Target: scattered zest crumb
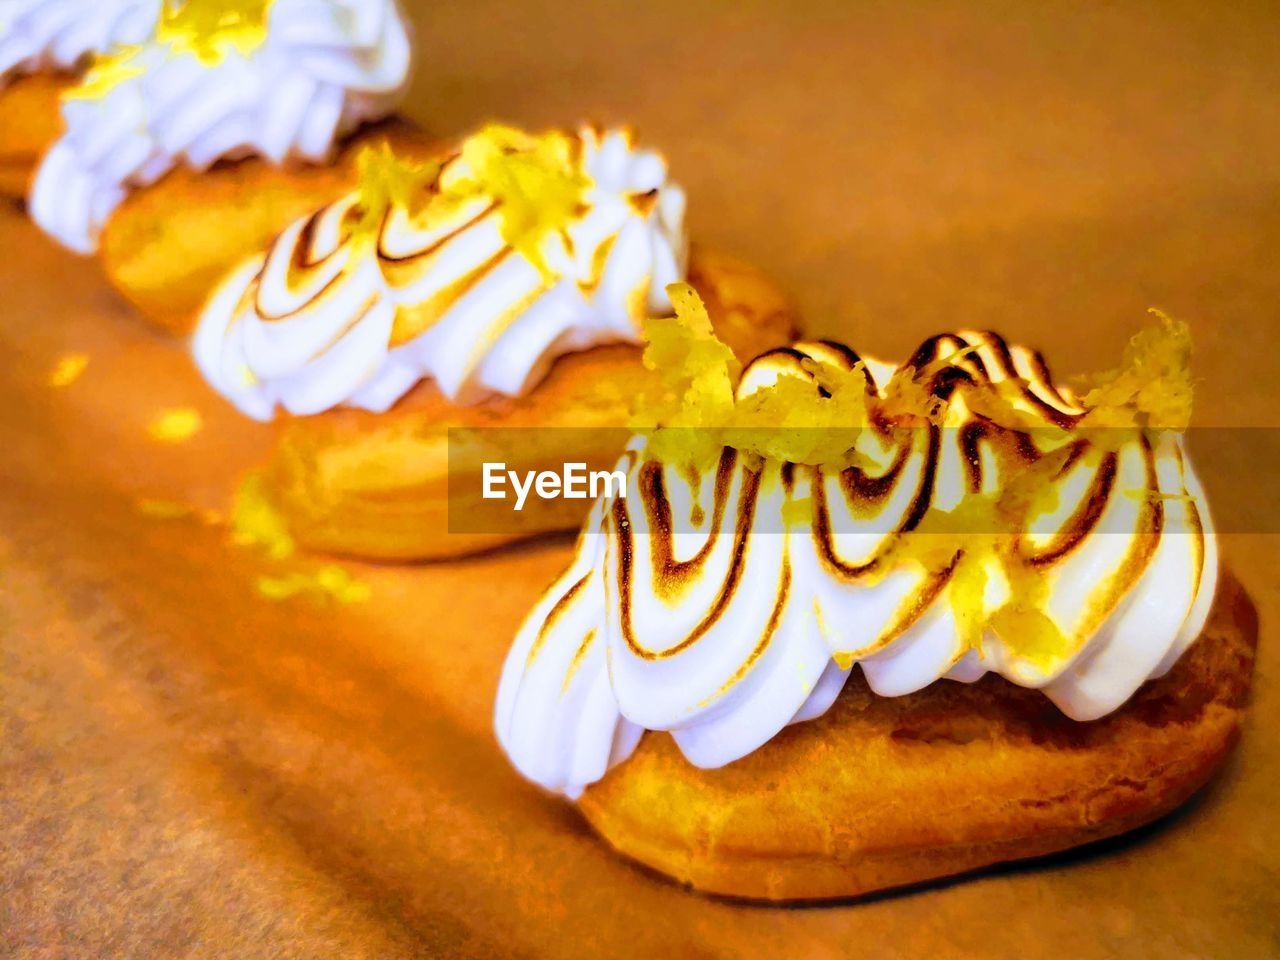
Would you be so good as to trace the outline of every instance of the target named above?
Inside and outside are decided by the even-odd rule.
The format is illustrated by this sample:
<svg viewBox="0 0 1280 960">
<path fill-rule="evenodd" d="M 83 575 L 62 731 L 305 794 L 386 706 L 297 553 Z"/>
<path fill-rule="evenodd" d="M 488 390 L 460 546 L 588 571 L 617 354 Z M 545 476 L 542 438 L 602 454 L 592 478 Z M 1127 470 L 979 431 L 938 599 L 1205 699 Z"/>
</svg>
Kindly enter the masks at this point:
<svg viewBox="0 0 1280 960">
<path fill-rule="evenodd" d="M 261 473 L 253 472 L 245 477 L 236 494 L 230 518 L 230 538 L 235 545 L 259 550 L 271 561 L 276 561 L 279 566 L 291 566 L 281 561 L 288 561 L 296 554 L 296 546 L 284 518 L 270 496 L 266 480 Z M 268 600 L 281 601 L 303 597 L 318 603 L 338 602 L 343 604 L 363 602 L 369 599 L 371 589 L 341 566 L 330 564 L 315 569 L 285 569 L 276 574 L 264 574 L 257 577 L 256 588 L 259 594 Z"/>
<path fill-rule="evenodd" d="M 189 439 L 201 429 L 203 423 L 199 412 L 191 408 L 174 408 L 161 412 L 148 426 L 148 432 L 154 440 L 171 443 L 181 442 Z"/>
<path fill-rule="evenodd" d="M 140 498 L 134 502 L 139 515 L 158 520 L 195 520 L 208 525 L 215 525 L 221 522 L 222 518 L 217 511 L 210 510 L 179 502 L 156 498 Z"/>
<path fill-rule="evenodd" d="M 265 597 L 272 600 L 284 600 L 306 595 L 319 602 L 333 600 L 343 604 L 368 601 L 370 594 L 368 585 L 356 579 L 344 567 L 329 565 L 310 572 L 294 571 L 278 576 L 260 576 L 257 581 L 257 590 Z"/>
<path fill-rule="evenodd" d="M 231 517 L 231 539 L 236 545 L 246 547 L 259 547 L 270 559 L 279 560 L 292 556 L 296 549 L 286 522 L 269 496 L 265 480 L 261 474 L 254 472 L 245 477 L 235 495 Z"/>
<path fill-rule="evenodd" d="M 89 360 L 89 355 L 82 353 L 70 353 L 60 357 L 46 379 L 48 386 L 55 388 L 62 388 L 70 385 L 78 379 L 87 367 Z"/>
</svg>

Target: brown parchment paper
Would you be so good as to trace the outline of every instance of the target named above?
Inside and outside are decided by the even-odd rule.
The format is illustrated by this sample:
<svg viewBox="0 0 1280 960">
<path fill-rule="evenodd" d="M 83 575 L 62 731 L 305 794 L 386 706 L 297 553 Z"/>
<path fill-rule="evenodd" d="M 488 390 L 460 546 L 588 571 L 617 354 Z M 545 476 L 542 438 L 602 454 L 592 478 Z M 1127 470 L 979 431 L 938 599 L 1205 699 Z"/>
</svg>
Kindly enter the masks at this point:
<svg viewBox="0 0 1280 960">
<path fill-rule="evenodd" d="M 786 909 L 739 905 L 693 895 L 613 856 L 563 804 L 521 782 L 492 738 L 489 714 L 502 655 L 523 612 L 568 555 L 564 539 L 453 564 L 352 568 L 373 590 L 368 603 L 332 607 L 263 601 L 253 588 L 264 562 L 227 544 L 221 527 L 141 516 L 136 500 L 150 497 L 224 510 L 238 473 L 262 457 L 273 431 L 241 419 L 202 386 L 181 345 L 145 330 L 86 262 L 55 249 L 14 211 L 0 211 L 0 954 L 22 957 L 798 956 L 1263 957 L 1280 952 L 1277 718 L 1277 537 L 1230 535 L 1226 553 L 1261 609 L 1262 639 L 1252 714 L 1240 750 L 1220 778 L 1183 813 L 1129 840 L 1043 863 L 849 905 Z M 1042 347 L 1061 373 L 1109 365 L 1151 304 L 1191 320 L 1196 335 L 1199 424 L 1278 427 L 1276 342 L 1280 324 L 1280 17 L 1265 4 L 969 4 L 412 2 L 420 53 L 409 113 L 446 137 L 493 117 L 539 126 L 590 117 L 633 123 L 665 152 L 691 197 L 690 228 L 699 240 L 761 263 L 794 292 L 815 331 L 843 336 L 863 351 L 892 358 L 937 329 L 977 324 Z M 1200 466 L 1218 503 L 1267 494 L 1280 463 L 1263 448 L 1241 468 L 1210 460 Z M 186 444 L 157 445 L 146 427 L 162 409 L 196 407 L 205 428 Z M 82 378 L 60 391 L 45 385 L 50 367 L 67 351 L 90 355 Z"/>
</svg>

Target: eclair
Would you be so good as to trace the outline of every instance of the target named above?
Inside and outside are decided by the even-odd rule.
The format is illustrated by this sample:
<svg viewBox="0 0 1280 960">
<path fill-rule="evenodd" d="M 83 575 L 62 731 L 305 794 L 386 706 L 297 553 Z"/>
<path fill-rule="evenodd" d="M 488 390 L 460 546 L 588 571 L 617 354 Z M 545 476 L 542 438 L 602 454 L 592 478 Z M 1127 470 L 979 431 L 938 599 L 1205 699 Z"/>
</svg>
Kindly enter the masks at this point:
<svg viewBox="0 0 1280 960">
<path fill-rule="evenodd" d="M 413 139 L 402 127 L 371 131 L 368 126 L 388 115 L 406 86 L 411 62 L 408 28 L 394 0 L 176 0 L 166 3 L 146 38 L 96 55 L 80 82 L 60 93 L 61 133 L 43 156 L 32 183 L 27 207 L 37 224 L 60 243 L 84 255 L 100 250 L 109 280 L 150 318 L 172 330 L 189 331 L 207 292 L 230 267 L 265 244 L 291 220 L 348 189 L 355 173 L 350 160 L 364 138 L 397 139 L 407 151 Z"/>
<path fill-rule="evenodd" d="M 162 0 L 8 0 L 0 16 L 0 195 L 17 200 L 25 197 L 36 162 L 62 131 L 59 105 L 61 94 L 75 85 L 79 73 L 89 56 L 110 50 L 118 46 L 139 43 L 153 32 Z"/>
<path fill-rule="evenodd" d="M 575 800 L 588 821 L 621 853 L 704 892 L 779 901 L 850 897 L 1057 851 L 1134 828 L 1171 810 L 1205 782 L 1235 742 L 1252 669 L 1257 620 L 1238 583 L 1219 574 L 1218 549 L 1203 491 L 1182 443 L 1191 398 L 1186 327 L 1165 319 L 1135 338 L 1120 369 L 1078 393 L 1054 382 L 1042 357 L 990 333 L 967 331 L 932 337 L 900 365 L 865 359 L 843 344 L 807 341 L 764 353 L 740 371 L 730 350 L 716 346 L 696 297 L 674 293 L 684 323 L 658 325 L 647 358 L 666 381 L 651 393 L 646 422 L 618 464 L 629 483 L 597 501 L 568 568 L 530 612 L 506 659 L 494 710 L 498 741 L 524 777 Z M 661 358 L 697 350 L 699 370 L 675 370 Z"/>
<path fill-rule="evenodd" d="M 658 153 L 638 148 L 630 131 L 590 128 L 534 134 L 491 125 L 428 163 L 407 160 L 382 147 L 363 154 L 359 188 L 288 226 L 268 249 L 235 268 L 208 301 L 193 341 L 195 360 L 209 383 L 248 416 L 261 420 L 282 416 L 278 452 L 265 472 L 268 487 L 299 542 L 312 548 L 366 557 L 407 559 L 453 555 L 580 523 L 587 506 L 552 501 L 525 511 L 499 530 L 449 530 L 449 430 L 487 431 L 490 459 L 514 465 L 569 460 L 608 467 L 626 443 L 625 426 L 641 365 L 640 329 L 646 314 L 671 312 L 666 286 L 687 276 L 707 293 L 718 332 L 746 357 L 794 337 L 794 315 L 785 297 L 756 271 L 714 254 L 687 254 L 683 225 L 685 199 Z"/>
</svg>

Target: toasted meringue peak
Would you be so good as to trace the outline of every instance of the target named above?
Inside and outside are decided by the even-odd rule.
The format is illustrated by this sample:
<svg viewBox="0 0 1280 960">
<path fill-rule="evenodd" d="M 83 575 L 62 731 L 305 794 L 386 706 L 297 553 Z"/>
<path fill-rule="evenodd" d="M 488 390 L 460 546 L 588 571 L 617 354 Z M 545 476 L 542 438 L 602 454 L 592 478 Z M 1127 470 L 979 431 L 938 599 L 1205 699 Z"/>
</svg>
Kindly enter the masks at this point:
<svg viewBox="0 0 1280 960">
<path fill-rule="evenodd" d="M 1134 414 L 1155 395 L 1092 407 L 1052 380 L 1041 356 L 989 333 L 963 331 L 931 338 L 898 367 L 860 357 L 839 343 L 808 342 L 763 354 L 741 372 L 719 423 L 752 423 L 762 436 L 727 433 L 739 446 L 721 445 L 710 465 L 686 454 L 699 447 L 669 443 L 669 425 L 636 437 L 617 469 L 627 472 L 627 496 L 597 503 L 568 570 L 554 583 L 520 629 L 504 667 L 495 710 L 498 738 L 521 773 L 548 788 L 574 796 L 630 753 L 643 730 L 667 730 L 695 766 L 718 767 L 756 750 L 788 724 L 821 716 L 834 701 L 855 663 L 880 696 L 904 695 L 944 678 L 969 683 L 992 671 L 1021 686 L 1041 689 L 1067 716 L 1088 721 L 1118 708 L 1146 680 L 1167 671 L 1204 627 L 1217 580 L 1217 551 L 1204 496 L 1176 429 L 1110 428 L 1122 407 Z M 771 449 L 813 450 L 815 443 L 779 426 L 768 393 L 818 410 L 834 403 L 863 411 L 843 459 L 823 447 L 809 464 L 769 455 Z M 664 413 L 705 409 L 697 390 L 678 390 Z M 1185 331 L 1167 322 L 1144 348 L 1175 342 Z M 840 399 L 827 388 L 847 389 L 851 373 L 859 377 L 861 403 Z M 1107 429 L 1090 429 L 1090 416 L 1108 409 Z"/>
<path fill-rule="evenodd" d="M 419 381 L 430 377 L 447 397 L 466 404 L 493 394 L 520 396 L 539 382 L 556 356 L 609 342 L 638 342 L 645 316 L 672 309 L 665 288 L 684 274 L 683 192 L 668 180 L 662 157 L 635 147 L 630 131 L 594 129 L 533 135 L 504 127 L 488 127 L 436 162 L 412 165 L 378 149 L 361 157 L 362 180 L 358 190 L 285 229 L 266 254 L 252 259 L 225 281 L 203 311 L 193 346 L 197 363 L 208 381 L 250 417 L 270 420 L 279 406 L 294 414 L 312 414 L 340 405 L 384 411 Z"/>
<path fill-rule="evenodd" d="M 406 24 L 395 0 L 182 0 L 167 4 L 146 37 L 100 52 L 81 84 L 64 94 L 62 109 L 66 132 L 50 149 L 37 172 L 29 202 L 33 218 L 45 231 L 76 252 L 93 252 L 102 225 L 131 188 L 150 184 L 181 162 L 202 170 L 220 159 L 259 155 L 277 164 L 289 158 L 326 162 L 337 139 L 362 123 L 390 112 L 408 82 L 410 46 Z"/>
</svg>

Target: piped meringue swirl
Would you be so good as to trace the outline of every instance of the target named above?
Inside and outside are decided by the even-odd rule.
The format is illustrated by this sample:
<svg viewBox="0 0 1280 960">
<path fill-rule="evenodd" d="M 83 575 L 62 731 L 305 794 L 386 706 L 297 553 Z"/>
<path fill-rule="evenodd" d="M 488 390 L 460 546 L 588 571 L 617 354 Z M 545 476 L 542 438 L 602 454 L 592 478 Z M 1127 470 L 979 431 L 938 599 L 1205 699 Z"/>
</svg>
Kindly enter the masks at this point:
<svg viewBox="0 0 1280 960">
<path fill-rule="evenodd" d="M 48 69 L 72 71 L 90 54 L 106 52 L 119 45 L 140 43 L 154 31 L 161 7 L 161 0 L 0 0 L 0 85 L 11 76 Z"/>
<path fill-rule="evenodd" d="M 497 736 L 518 769 L 531 780 L 573 798 L 628 756 L 644 730 L 666 730 L 697 767 L 720 767 L 757 749 L 787 725 L 821 716 L 836 699 L 856 663 L 877 695 L 901 696 L 942 679 L 971 683 L 989 672 L 1043 692 L 1072 719 L 1092 720 L 1118 708 L 1145 680 L 1165 674 L 1199 634 L 1209 613 L 1217 578 L 1217 550 L 1204 497 L 1177 430 L 1090 431 L 1086 406 L 1070 391 L 1054 384 L 1040 355 L 988 333 L 965 331 L 933 338 L 900 367 L 860 359 L 847 347 L 818 341 L 767 353 L 746 368 L 737 387 L 740 397 L 787 377 L 814 380 L 815 364 L 864 373 L 871 419 L 858 438 L 854 465 L 823 466 L 750 456 L 726 447 L 713 469 L 697 470 L 654 459 L 639 436 L 623 458 L 628 496 L 597 503 L 567 571 L 549 588 L 520 629 L 504 667 L 495 709 Z M 907 427 L 889 421 L 895 385 L 904 382 L 940 405 L 940 414 Z"/>
<path fill-rule="evenodd" d="M 482 131 L 433 168 L 407 172 L 391 155 L 366 154 L 361 189 L 287 228 L 265 255 L 249 261 L 223 284 L 205 308 L 194 342 L 196 363 L 212 385 L 251 418 L 270 419 L 278 406 L 294 414 L 313 414 L 341 404 L 383 412 L 419 381 L 429 377 L 449 399 L 468 404 L 493 394 L 519 396 L 537 384 L 557 356 L 609 342 L 638 342 L 644 317 L 671 309 L 665 288 L 684 272 L 683 191 L 667 180 L 665 162 L 655 153 L 636 149 L 630 131 L 584 128 L 573 134 L 554 132 L 536 137 L 496 126 Z"/>
<path fill-rule="evenodd" d="M 291 158 L 311 162 L 326 162 L 336 140 L 362 123 L 389 113 L 407 83 L 410 64 L 410 36 L 394 0 L 180 0 L 167 5 L 147 38 L 99 56 L 80 85 L 64 95 L 62 110 L 66 132 L 50 149 L 37 172 L 30 199 L 31 216 L 49 234 L 76 252 L 92 253 L 101 227 L 131 188 L 149 185 L 181 162 L 202 170 L 220 159 L 259 155 L 277 164 Z"/>
</svg>

